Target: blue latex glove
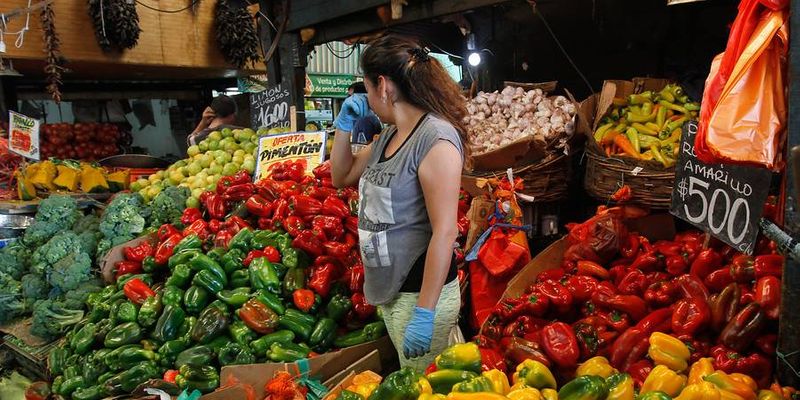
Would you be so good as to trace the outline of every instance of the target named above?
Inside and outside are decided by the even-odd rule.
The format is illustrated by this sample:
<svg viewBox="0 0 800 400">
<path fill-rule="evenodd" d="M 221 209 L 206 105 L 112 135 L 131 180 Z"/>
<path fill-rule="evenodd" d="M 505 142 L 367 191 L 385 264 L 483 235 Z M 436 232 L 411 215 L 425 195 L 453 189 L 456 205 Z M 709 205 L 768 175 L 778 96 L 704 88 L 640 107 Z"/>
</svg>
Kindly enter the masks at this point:
<svg viewBox="0 0 800 400">
<path fill-rule="evenodd" d="M 343 103 L 341 109 L 334 122 L 336 128 L 346 132 L 352 132 L 354 123 L 357 119 L 371 114 L 366 94 L 358 93 L 350 96 Z"/>
<path fill-rule="evenodd" d="M 403 347 L 404 356 L 408 359 L 422 356 L 430 351 L 434 324 L 434 311 L 424 308 L 416 306 L 414 309 L 411 320 L 405 331 Z"/>
</svg>

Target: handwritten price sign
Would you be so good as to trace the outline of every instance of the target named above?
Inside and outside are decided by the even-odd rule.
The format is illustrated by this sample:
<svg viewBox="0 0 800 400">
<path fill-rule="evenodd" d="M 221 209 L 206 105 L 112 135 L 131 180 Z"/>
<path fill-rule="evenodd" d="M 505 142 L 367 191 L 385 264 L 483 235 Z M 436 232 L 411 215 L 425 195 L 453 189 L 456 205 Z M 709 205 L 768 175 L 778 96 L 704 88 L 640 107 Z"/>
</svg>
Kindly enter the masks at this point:
<svg viewBox="0 0 800 400">
<path fill-rule="evenodd" d="M 257 93 L 252 93 L 250 98 L 251 122 L 253 129 L 266 128 L 287 128 L 290 126 L 291 118 L 289 114 L 291 98 L 289 91 L 280 84 Z"/>
<path fill-rule="evenodd" d="M 697 131 L 697 121 L 690 121 L 684 125 L 679 156 L 676 166 L 676 179 L 672 195 L 671 214 L 683 219 L 737 249 L 748 254 L 752 253 L 758 232 L 758 225 L 771 182 L 772 174 L 767 169 L 726 164 L 706 164 L 697 159 L 694 149 L 694 144 Z"/>
</svg>

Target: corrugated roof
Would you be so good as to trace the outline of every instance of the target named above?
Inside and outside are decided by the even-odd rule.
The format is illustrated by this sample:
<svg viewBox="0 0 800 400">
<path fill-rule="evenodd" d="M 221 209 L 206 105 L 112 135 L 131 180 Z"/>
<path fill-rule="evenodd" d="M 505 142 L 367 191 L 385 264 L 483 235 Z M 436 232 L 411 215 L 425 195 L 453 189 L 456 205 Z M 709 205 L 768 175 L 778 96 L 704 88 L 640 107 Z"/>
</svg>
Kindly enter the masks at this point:
<svg viewBox="0 0 800 400">
<path fill-rule="evenodd" d="M 354 46 L 349 46 L 341 42 L 331 42 L 323 45 L 315 46 L 314 51 L 309 54 L 307 73 L 338 74 L 345 74 L 361 76 L 359 66 L 360 56 L 363 50 L 361 45 Z"/>
</svg>

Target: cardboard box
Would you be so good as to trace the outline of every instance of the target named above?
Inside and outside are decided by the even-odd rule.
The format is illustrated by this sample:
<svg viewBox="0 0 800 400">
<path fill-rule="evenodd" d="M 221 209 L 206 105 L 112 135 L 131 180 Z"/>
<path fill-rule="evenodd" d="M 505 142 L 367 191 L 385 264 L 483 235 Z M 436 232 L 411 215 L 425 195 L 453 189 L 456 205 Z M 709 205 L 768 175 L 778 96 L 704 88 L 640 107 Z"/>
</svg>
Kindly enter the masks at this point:
<svg viewBox="0 0 800 400">
<path fill-rule="evenodd" d="M 489 224 L 488 217 L 494 212 L 495 206 L 495 202 L 484 197 L 474 197 L 469 210 L 467 214 L 470 224 L 464 249 L 467 251 L 471 250 L 480 235 L 489 228 Z"/>
<path fill-rule="evenodd" d="M 150 241 L 155 246 L 157 243 L 157 238 L 155 234 L 151 234 L 137 238 L 117 246 L 113 247 L 99 263 L 102 277 L 104 282 L 107 284 L 111 284 L 115 282 L 114 273 L 114 265 L 116 262 L 124 260 L 123 248 L 131 246 L 137 246 L 145 241 Z"/>
<path fill-rule="evenodd" d="M 299 373 L 301 364 L 304 364 L 310 376 L 314 377 L 322 381 L 327 381 L 351 365 L 355 364 L 374 351 L 377 351 L 380 365 L 388 365 L 392 357 L 397 357 L 396 349 L 387 335 L 378 340 L 332 352 L 326 353 L 299 363 L 269 363 L 226 366 L 221 369 L 220 380 L 222 385 L 234 378 L 242 385 L 236 385 L 202 396 L 201 400 L 222 400 L 246 397 L 240 396 L 243 385 L 251 385 L 255 392 L 256 400 L 265 398 L 264 385 L 279 371 L 287 371 L 291 373 Z M 374 363 L 374 358 L 364 362 L 371 367 Z"/>
<path fill-rule="evenodd" d="M 330 392 L 324 397 L 324 400 L 335 400 L 342 390 L 346 388 L 352 384 L 353 379 L 356 375 L 366 371 L 372 371 L 378 373 L 383 372 L 380 363 L 380 358 L 377 350 L 374 350 L 355 363 L 349 366 L 344 370 L 324 383 L 326 387 L 330 388 Z"/>
</svg>

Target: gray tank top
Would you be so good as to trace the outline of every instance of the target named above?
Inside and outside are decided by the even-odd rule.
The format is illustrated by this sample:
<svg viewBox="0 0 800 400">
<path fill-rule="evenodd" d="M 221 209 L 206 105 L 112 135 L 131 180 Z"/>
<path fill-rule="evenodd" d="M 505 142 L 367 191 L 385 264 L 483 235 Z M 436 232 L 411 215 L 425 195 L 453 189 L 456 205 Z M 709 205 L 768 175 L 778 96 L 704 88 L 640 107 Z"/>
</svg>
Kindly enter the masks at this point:
<svg viewBox="0 0 800 400">
<path fill-rule="evenodd" d="M 428 114 L 423 117 L 409 137 L 391 157 L 384 158 L 385 148 L 396 132 L 396 127 L 379 136 L 374 143 L 372 153 L 359 183 L 359 238 L 361 254 L 365 269 L 364 293 L 370 304 L 379 305 L 387 303 L 394 299 L 406 279 L 413 264 L 428 248 L 432 231 L 418 175 L 419 165 L 432 147 L 440 140 L 451 142 L 463 156 L 462 144 L 457 131 L 450 123 L 436 116 Z"/>
</svg>

